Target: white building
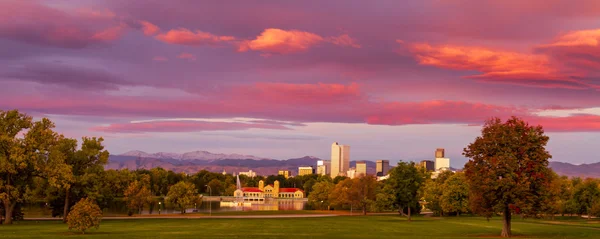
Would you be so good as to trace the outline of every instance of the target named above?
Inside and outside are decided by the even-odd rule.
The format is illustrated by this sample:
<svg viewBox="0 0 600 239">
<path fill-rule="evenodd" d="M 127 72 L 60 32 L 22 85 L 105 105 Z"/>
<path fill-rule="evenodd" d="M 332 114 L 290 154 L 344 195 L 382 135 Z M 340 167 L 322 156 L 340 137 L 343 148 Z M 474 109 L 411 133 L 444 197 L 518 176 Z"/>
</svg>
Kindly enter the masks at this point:
<svg viewBox="0 0 600 239">
<path fill-rule="evenodd" d="M 435 161 L 435 171 L 439 171 L 443 169 L 450 169 L 450 159 L 448 158 L 436 158 Z"/>
<path fill-rule="evenodd" d="M 320 175 L 329 175 L 331 170 L 331 161 L 329 160 L 321 160 L 317 161 L 317 174 Z"/>
<path fill-rule="evenodd" d="M 346 145 L 341 145 L 336 142 L 332 143 L 331 160 L 331 169 L 330 174 L 332 178 L 339 176 L 344 176 L 349 169 L 350 158 L 349 157 L 350 150 L 350 146 Z"/>
<path fill-rule="evenodd" d="M 350 178 L 351 179 L 352 179 L 358 176 L 357 173 L 356 169 L 354 168 L 349 168 L 351 169 L 347 171 L 346 176 Z"/>
<path fill-rule="evenodd" d="M 256 177 L 256 172 L 254 172 L 251 170 L 247 171 L 249 172 L 239 172 L 238 176 L 239 175 L 246 175 L 248 177 L 252 177 L 250 178 Z"/>
</svg>

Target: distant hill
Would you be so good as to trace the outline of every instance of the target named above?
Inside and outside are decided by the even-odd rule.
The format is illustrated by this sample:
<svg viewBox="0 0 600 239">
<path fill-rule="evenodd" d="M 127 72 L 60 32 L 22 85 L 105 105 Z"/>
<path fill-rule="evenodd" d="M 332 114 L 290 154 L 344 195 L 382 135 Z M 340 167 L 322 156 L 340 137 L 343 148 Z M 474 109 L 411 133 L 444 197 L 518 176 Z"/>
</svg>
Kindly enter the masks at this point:
<svg viewBox="0 0 600 239">
<path fill-rule="evenodd" d="M 273 175 L 278 173 L 278 170 L 290 170 L 293 175 L 297 175 L 299 166 L 313 166 L 316 170 L 316 164 L 319 158 L 311 156 L 306 156 L 299 158 L 295 158 L 284 160 L 269 159 L 250 155 L 234 154 L 218 154 L 205 151 L 195 151 L 181 154 L 160 152 L 152 154 L 141 151 L 130 151 L 124 154 L 110 156 L 108 165 L 106 165 L 106 169 L 128 169 L 132 170 L 141 169 L 149 169 L 159 167 L 177 172 L 184 172 L 190 174 L 196 173 L 201 170 L 207 170 L 213 172 L 223 172 L 224 169 L 227 173 L 240 172 L 251 170 L 260 175 Z M 571 177 L 575 176 L 584 178 L 589 177 L 600 178 L 600 162 L 590 164 L 574 165 L 569 163 L 557 162 L 550 162 L 550 166 L 557 174 Z M 367 165 L 367 174 L 375 174 L 375 162 L 371 161 L 366 161 Z M 355 167 L 356 161 L 350 161 L 350 167 Z"/>
<path fill-rule="evenodd" d="M 120 155 L 111 155 L 105 169 L 128 169 L 132 170 L 141 169 L 149 169 L 159 167 L 177 172 L 182 172 L 190 174 L 195 173 L 201 170 L 207 170 L 213 172 L 224 172 L 231 173 L 243 172 L 251 170 L 260 175 L 273 175 L 277 174 L 279 170 L 290 170 L 293 175 L 297 175 L 299 166 L 312 166 L 316 169 L 317 161 L 322 159 L 311 156 L 307 156 L 284 160 L 278 160 L 238 154 L 216 154 L 205 151 L 197 151 L 181 154 L 160 152 L 152 154 L 141 151 L 130 151 Z M 371 174 L 375 174 L 375 162 L 367 161 L 367 173 Z M 350 161 L 350 167 L 355 167 L 356 161 Z"/>
<path fill-rule="evenodd" d="M 600 178 L 600 162 L 590 164 L 586 164 L 576 165 L 568 163 L 560 162 L 550 162 L 549 166 L 554 170 L 557 174 L 572 177 L 580 177 L 585 178 L 587 177 Z"/>
</svg>

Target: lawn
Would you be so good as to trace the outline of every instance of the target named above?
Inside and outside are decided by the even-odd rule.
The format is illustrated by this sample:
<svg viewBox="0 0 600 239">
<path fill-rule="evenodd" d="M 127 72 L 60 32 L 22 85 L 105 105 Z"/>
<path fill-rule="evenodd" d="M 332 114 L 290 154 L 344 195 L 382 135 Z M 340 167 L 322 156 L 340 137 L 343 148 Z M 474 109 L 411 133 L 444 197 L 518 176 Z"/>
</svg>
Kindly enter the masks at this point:
<svg viewBox="0 0 600 239">
<path fill-rule="evenodd" d="M 477 217 L 445 218 L 417 217 L 411 223 L 396 215 L 379 215 L 377 216 L 344 216 L 320 218 L 240 219 L 150 219 L 128 220 L 107 220 L 103 221 L 99 230 L 92 230 L 84 235 L 76 234 L 67 230 L 67 226 L 61 222 L 51 221 L 38 222 L 32 221 L 19 222 L 14 225 L 0 225 L 0 238 L 136 238 L 304 238 L 424 238 L 428 239 L 443 238 L 485 238 L 496 237 L 500 234 L 501 222 L 498 218 L 487 221 L 483 218 Z M 515 219 L 513 225 L 513 233 L 520 238 L 600 238 L 600 230 L 597 220 L 589 222 L 582 220 L 528 220 Z"/>
</svg>

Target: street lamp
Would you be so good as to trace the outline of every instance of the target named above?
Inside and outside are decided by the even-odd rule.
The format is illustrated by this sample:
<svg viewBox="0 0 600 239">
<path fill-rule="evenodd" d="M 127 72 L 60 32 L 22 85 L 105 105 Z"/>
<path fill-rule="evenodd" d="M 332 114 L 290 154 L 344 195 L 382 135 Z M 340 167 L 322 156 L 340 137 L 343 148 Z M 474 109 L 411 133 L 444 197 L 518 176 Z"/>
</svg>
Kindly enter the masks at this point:
<svg viewBox="0 0 600 239">
<path fill-rule="evenodd" d="M 159 212 L 159 216 L 161 213 L 161 202 L 158 202 L 159 206 L 159 211 L 158 209 Z"/>
<path fill-rule="evenodd" d="M 212 206 L 210 201 L 208 201 L 209 207 L 209 216 L 212 216 Z M 211 197 L 212 191 L 209 185 L 204 185 L 208 188 L 209 192 L 209 198 Z"/>
</svg>

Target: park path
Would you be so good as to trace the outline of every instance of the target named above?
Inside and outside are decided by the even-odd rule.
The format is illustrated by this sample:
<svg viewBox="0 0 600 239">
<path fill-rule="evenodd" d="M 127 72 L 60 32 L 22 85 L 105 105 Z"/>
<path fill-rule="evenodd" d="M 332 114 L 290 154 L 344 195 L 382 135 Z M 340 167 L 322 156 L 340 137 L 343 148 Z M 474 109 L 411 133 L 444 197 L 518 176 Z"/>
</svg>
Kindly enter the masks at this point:
<svg viewBox="0 0 600 239">
<path fill-rule="evenodd" d="M 103 217 L 102 220 L 112 220 L 145 219 L 234 219 L 253 218 L 258 219 L 281 218 L 314 218 L 325 217 L 340 216 L 336 214 L 285 214 L 283 215 L 225 215 L 209 216 L 205 215 L 191 216 L 169 215 L 161 216 L 125 217 Z M 24 220 L 31 221 L 58 221 L 63 219 L 61 218 L 24 218 Z"/>
</svg>

